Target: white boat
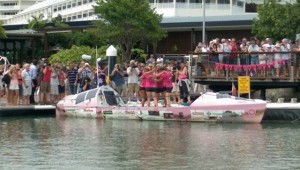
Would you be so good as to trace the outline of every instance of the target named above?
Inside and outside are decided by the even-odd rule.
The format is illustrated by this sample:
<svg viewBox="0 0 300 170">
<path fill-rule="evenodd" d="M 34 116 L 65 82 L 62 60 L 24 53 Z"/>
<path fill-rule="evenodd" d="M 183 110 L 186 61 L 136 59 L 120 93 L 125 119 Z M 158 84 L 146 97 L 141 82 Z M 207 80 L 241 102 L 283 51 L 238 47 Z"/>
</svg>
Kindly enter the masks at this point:
<svg viewBox="0 0 300 170">
<path fill-rule="evenodd" d="M 208 122 L 212 121 L 217 122 L 230 122 L 253 123 L 260 123 L 266 109 L 266 102 L 258 99 L 249 99 L 239 98 L 226 94 L 222 94 L 210 92 L 205 93 L 200 96 L 189 106 L 185 106 L 174 104 L 170 107 L 164 107 L 161 105 L 157 107 L 142 107 L 138 102 L 132 102 L 129 104 L 125 104 L 122 99 L 115 90 L 108 86 L 101 86 L 101 87 L 74 95 L 66 96 L 63 100 L 59 101 L 56 107 L 56 115 L 60 117 L 66 116 L 71 117 L 84 117 L 110 119 L 124 119 L 147 120 L 164 120 L 185 121 Z"/>
</svg>

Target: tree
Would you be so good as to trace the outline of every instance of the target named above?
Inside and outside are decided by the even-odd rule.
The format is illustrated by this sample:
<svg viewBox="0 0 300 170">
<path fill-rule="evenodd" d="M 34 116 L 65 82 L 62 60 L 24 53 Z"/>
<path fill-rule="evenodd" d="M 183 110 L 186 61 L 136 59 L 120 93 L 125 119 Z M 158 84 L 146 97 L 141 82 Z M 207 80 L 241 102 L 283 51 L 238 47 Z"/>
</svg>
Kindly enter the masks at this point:
<svg viewBox="0 0 300 170">
<path fill-rule="evenodd" d="M 1 20 L 0 22 L 0 38 L 6 38 L 6 35 L 5 30 L 2 26 L 3 22 Z"/>
<path fill-rule="evenodd" d="M 299 2 L 292 4 L 289 3 L 283 4 L 276 0 L 265 0 L 263 4 L 258 5 L 258 17 L 253 20 L 252 33 L 256 35 L 257 37 L 261 39 L 269 37 L 275 40 L 280 40 L 284 38 L 294 39 L 296 34 L 300 32 L 300 4 Z"/>
<path fill-rule="evenodd" d="M 89 46 L 77 46 L 73 45 L 70 49 L 61 50 L 55 54 L 51 55 L 49 59 L 51 63 L 54 63 L 59 61 L 66 65 L 70 62 L 79 63 L 82 59 L 82 55 L 84 54 L 89 55 L 92 57 L 90 61 L 87 61 L 91 64 L 96 63 L 96 53 L 96 49 L 88 47 Z M 105 49 L 108 47 L 103 47 L 105 48 L 100 48 L 97 52 L 98 53 L 97 56 L 101 58 L 104 58 L 105 56 Z"/>
<path fill-rule="evenodd" d="M 29 29 L 33 29 L 44 28 L 48 22 L 48 20 L 46 19 L 44 19 L 44 15 L 42 14 L 41 13 L 38 17 L 34 16 L 31 16 L 31 19 L 28 19 L 28 23 L 27 28 Z"/>
<path fill-rule="evenodd" d="M 129 61 L 131 54 L 131 50 L 136 43 L 140 42 L 147 43 L 151 43 L 155 48 L 158 41 L 162 39 L 167 33 L 160 27 L 162 16 L 156 13 L 155 10 L 150 8 L 148 1 L 144 0 L 98 0 L 97 4 L 98 5 L 94 7 L 96 15 L 97 13 L 101 19 L 97 22 L 95 22 L 98 38 L 102 39 L 106 39 L 110 43 L 117 44 L 120 48 L 122 55 L 121 61 Z"/>
</svg>

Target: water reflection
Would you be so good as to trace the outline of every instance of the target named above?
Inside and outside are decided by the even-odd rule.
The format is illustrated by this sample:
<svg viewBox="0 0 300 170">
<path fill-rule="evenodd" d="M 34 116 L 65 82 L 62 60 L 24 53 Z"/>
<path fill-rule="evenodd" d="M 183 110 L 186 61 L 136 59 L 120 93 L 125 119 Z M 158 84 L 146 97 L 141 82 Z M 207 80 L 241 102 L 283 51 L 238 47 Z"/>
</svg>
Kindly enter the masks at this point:
<svg viewBox="0 0 300 170">
<path fill-rule="evenodd" d="M 0 168 L 23 169 L 29 169 L 33 166 L 38 169 L 91 169 L 255 169 L 268 169 L 272 168 L 283 169 L 297 168 L 300 154 L 298 142 L 300 138 L 298 134 L 299 124 L 293 124 L 211 124 L 205 124 L 181 122 L 129 121 L 82 119 L 28 118 L 18 119 L 4 119 L 0 120 L 0 163 Z"/>
</svg>

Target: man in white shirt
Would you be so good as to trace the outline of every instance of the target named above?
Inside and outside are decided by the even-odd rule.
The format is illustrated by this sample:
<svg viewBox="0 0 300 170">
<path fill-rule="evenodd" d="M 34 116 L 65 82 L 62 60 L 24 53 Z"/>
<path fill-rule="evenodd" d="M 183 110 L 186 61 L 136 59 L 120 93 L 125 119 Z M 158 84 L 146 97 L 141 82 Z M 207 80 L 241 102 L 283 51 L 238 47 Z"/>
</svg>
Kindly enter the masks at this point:
<svg viewBox="0 0 300 170">
<path fill-rule="evenodd" d="M 156 61 L 157 65 L 162 67 L 163 65 L 163 57 L 162 59 L 161 55 L 159 55 Z"/>
<path fill-rule="evenodd" d="M 256 43 L 256 39 L 252 38 L 251 40 L 251 44 L 249 46 L 248 51 L 250 54 L 250 58 L 251 64 L 259 64 L 258 54 L 255 52 L 259 52 L 259 47 Z"/>
<path fill-rule="evenodd" d="M 139 85 L 138 77 L 140 73 L 140 71 L 136 65 L 135 66 L 135 61 L 133 60 L 130 61 L 130 65 L 127 69 L 128 79 L 128 93 L 129 97 L 128 99 L 129 103 L 131 100 L 131 96 L 135 96 L 133 95 L 136 94 L 137 100 L 138 102 Z"/>
</svg>

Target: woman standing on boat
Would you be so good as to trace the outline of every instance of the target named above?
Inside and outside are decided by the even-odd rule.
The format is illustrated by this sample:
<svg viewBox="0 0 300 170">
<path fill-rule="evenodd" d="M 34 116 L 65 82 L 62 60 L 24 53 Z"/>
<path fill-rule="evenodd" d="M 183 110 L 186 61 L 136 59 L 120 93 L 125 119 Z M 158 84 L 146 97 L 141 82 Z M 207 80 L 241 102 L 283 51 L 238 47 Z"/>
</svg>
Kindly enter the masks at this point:
<svg viewBox="0 0 300 170">
<path fill-rule="evenodd" d="M 165 94 L 166 106 L 169 107 L 171 106 L 170 95 L 172 91 L 173 87 L 172 80 L 172 74 L 171 70 L 170 70 L 166 68 L 165 67 L 164 75 L 163 73 L 163 78 L 165 89 Z"/>
<path fill-rule="evenodd" d="M 164 79 L 163 81 L 164 77 L 163 76 L 164 72 L 164 68 L 158 65 L 157 66 L 157 70 L 155 74 L 156 90 L 156 96 L 157 100 L 159 100 L 160 95 L 164 97 L 165 96 L 165 92 Z M 165 104 L 166 107 L 166 101 L 164 102 Z M 165 98 L 164 100 L 166 100 Z"/>
<path fill-rule="evenodd" d="M 8 99 L 8 105 L 17 105 L 19 94 L 19 88 L 18 84 L 17 71 L 15 65 L 11 65 L 9 69 L 8 74 L 10 78 L 9 91 L 10 91 L 9 94 L 10 96 L 8 97 L 9 101 Z"/>
<path fill-rule="evenodd" d="M 146 84 L 148 80 L 149 69 L 148 67 L 144 67 L 144 69 L 142 73 L 141 80 L 140 78 L 140 83 L 139 90 L 141 98 L 141 106 L 144 107 L 146 99 L 147 99 L 146 91 L 145 86 L 146 88 Z"/>
<path fill-rule="evenodd" d="M 154 101 L 154 106 L 157 107 L 158 105 L 158 101 L 156 95 L 156 87 L 155 78 L 154 71 L 155 73 L 155 68 L 153 68 L 153 64 L 149 64 L 149 71 L 147 75 L 145 86 L 145 88 L 147 96 L 147 103 L 148 107 L 150 107 L 150 103 L 151 95 Z"/>
<path fill-rule="evenodd" d="M 183 61 L 181 64 L 180 62 L 180 67 L 178 79 L 180 81 L 178 81 L 180 93 L 181 100 L 181 104 L 182 102 L 186 102 L 190 103 L 191 102 L 189 94 L 189 82 L 190 84 L 188 77 L 188 72 L 186 64 Z"/>
</svg>

